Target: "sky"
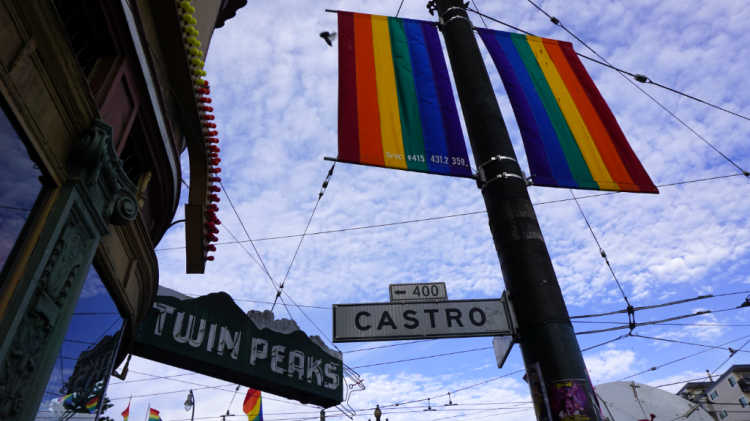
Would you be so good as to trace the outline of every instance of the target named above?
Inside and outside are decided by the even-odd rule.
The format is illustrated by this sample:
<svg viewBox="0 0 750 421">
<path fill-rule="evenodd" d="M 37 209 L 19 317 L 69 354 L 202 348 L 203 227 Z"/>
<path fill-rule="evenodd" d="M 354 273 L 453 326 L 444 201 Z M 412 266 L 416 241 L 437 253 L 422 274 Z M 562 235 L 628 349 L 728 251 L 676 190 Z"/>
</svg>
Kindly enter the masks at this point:
<svg viewBox="0 0 750 421">
<path fill-rule="evenodd" d="M 400 0 L 306 2 L 283 0 L 247 5 L 213 35 L 206 63 L 220 139 L 223 183 L 235 207 L 236 216 L 222 192 L 220 205 L 220 243 L 251 238 L 275 283 L 285 280 L 288 310 L 277 304 L 276 317 L 293 317 L 305 332 L 331 338 L 332 304 L 389 301 L 388 284 L 411 282 L 445 282 L 449 299 L 498 298 L 505 289 L 480 192 L 471 180 L 338 163 L 297 253 L 298 244 L 331 164 L 322 157 L 337 155 L 337 48 L 329 48 L 317 33 L 336 30 L 336 16 L 324 8 L 394 16 Z M 573 191 L 596 237 L 595 241 L 569 190 L 531 186 L 529 190 L 571 316 L 622 310 L 626 304 L 597 246 L 598 241 L 633 306 L 653 305 L 708 294 L 741 293 L 636 312 L 638 323 L 739 306 L 750 293 L 750 219 L 750 182 L 739 170 L 614 70 L 583 60 L 637 155 L 660 190 L 659 195 Z M 539 4 L 614 65 L 744 115 L 750 115 L 750 87 L 747 83 L 750 8 L 745 1 L 649 0 L 609 1 L 547 0 Z M 487 419 L 522 420 L 533 418 L 528 387 L 522 378 L 523 363 L 517 344 L 503 367 L 498 370 L 489 337 L 422 341 L 335 344 L 343 351 L 344 362 L 358 372 L 367 389 L 352 393 L 347 405 L 356 410 L 355 420 L 373 419 L 372 408 L 378 403 L 389 420 Z M 630 379 L 676 392 L 683 381 L 704 376 L 707 369 L 721 373 L 732 364 L 750 363 L 750 352 L 738 352 L 728 361 L 727 347 L 740 348 L 748 338 L 748 307 L 636 328 L 633 334 L 721 347 L 717 349 L 631 336 L 585 351 L 584 357 L 594 384 Z M 132 395 L 131 418 L 145 417 L 147 406 L 159 409 L 165 421 L 191 418 L 182 406 L 188 389 L 195 389 L 196 419 L 216 419 L 227 410 L 242 419 L 243 386 L 234 396 L 235 385 L 135 357 L 126 382 L 113 379 L 108 392 L 115 406 L 109 412 L 116 420 Z M 251 243 L 220 245 L 204 275 L 184 274 L 184 230 L 178 223 L 157 246 L 161 285 L 195 296 L 221 290 L 230 293 L 244 310 L 268 310 L 276 290 L 257 262 Z M 638 85 L 743 169 L 750 169 L 750 122 L 657 87 Z M 575 51 L 592 54 L 528 3 L 476 1 L 471 7 L 537 35 L 574 42 Z M 318 408 L 264 393 L 265 420 L 318 419 Z M 528 169 L 514 115 L 493 63 L 480 43 L 500 107 L 523 170 Z M 628 321 L 625 313 L 574 322 L 576 332 L 619 326 Z M 432 21 L 423 1 L 405 0 L 398 16 Z M 621 330 L 577 335 L 581 349 L 593 346 L 627 333 Z M 327 411 L 328 419 L 344 419 L 333 407 Z M 183 177 L 189 182 L 187 155 L 183 156 Z M 384 224 L 380 227 L 325 233 L 321 232 Z M 672 183 L 715 177 L 723 178 L 677 185 Z M 471 15 L 474 26 L 484 26 L 480 17 Z M 706 352 L 672 363 L 668 362 L 702 351 Z M 490 29 L 506 29 L 487 20 Z M 448 353 L 455 354 L 423 359 L 416 358 Z"/>
</svg>

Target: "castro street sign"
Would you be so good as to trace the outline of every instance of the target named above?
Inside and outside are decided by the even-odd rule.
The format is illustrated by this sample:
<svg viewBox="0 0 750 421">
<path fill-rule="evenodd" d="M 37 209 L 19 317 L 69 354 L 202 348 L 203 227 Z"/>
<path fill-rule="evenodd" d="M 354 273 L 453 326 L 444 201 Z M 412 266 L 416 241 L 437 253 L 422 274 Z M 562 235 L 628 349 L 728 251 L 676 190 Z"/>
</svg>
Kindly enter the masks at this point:
<svg viewBox="0 0 750 421">
<path fill-rule="evenodd" d="M 386 341 L 402 339 L 415 339 L 512 335 L 512 324 L 507 301 L 504 297 L 499 299 L 479 300 L 462 300 L 430 302 L 379 303 L 357 304 L 341 304 L 333 305 L 333 342 L 376 341 Z"/>
<path fill-rule="evenodd" d="M 326 347 L 317 336 L 308 337 L 293 321 L 284 319 L 276 320 L 270 311 L 261 312 L 255 311 L 243 312 L 227 294 L 222 292 L 191 298 L 161 286 L 152 308 L 145 320 L 139 325 L 132 354 L 303 402 L 328 407 L 339 404 L 343 398 L 343 366 L 341 354 Z"/>
</svg>

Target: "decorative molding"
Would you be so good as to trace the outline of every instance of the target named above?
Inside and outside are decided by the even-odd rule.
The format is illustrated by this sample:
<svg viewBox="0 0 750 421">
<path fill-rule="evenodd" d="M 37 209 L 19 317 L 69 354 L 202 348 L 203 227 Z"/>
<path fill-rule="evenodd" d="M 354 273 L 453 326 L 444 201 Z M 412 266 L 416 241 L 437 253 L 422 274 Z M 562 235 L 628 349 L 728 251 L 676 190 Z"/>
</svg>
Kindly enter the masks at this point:
<svg viewBox="0 0 750 421">
<path fill-rule="evenodd" d="M 64 185 L 54 205 L 55 210 L 45 224 L 44 232 L 35 248 L 25 272 L 23 282 L 35 292 L 15 310 L 15 317 L 21 319 L 3 340 L 11 342 L 6 354 L 0 356 L 0 418 L 4 421 L 32 419 L 44 392 L 44 387 L 54 364 L 76 303 L 101 237 L 107 233 L 109 224 L 122 225 L 134 220 L 138 211 L 134 185 L 128 178 L 112 146 L 110 127 L 101 121 L 96 121 L 74 145 L 69 167 L 72 178 Z"/>
</svg>

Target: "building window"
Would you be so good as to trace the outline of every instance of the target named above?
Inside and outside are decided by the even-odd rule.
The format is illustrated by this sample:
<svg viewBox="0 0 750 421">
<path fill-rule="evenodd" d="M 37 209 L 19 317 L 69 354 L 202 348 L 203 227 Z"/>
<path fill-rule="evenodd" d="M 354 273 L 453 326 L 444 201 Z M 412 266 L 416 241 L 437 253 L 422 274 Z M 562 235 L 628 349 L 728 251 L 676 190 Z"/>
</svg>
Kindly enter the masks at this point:
<svg viewBox="0 0 750 421">
<path fill-rule="evenodd" d="M 33 207 L 42 186 L 40 180 L 41 172 L 36 164 L 31 158 L 24 143 L 12 125 L 4 110 L 0 110 L 0 268 L 3 267 Z"/>
<path fill-rule="evenodd" d="M 748 400 L 744 397 L 740 397 L 739 400 L 740 405 L 744 408 L 748 406 Z"/>
<path fill-rule="evenodd" d="M 725 410 L 721 410 L 719 413 L 720 420 L 721 419 L 725 419 L 728 415 L 727 411 Z"/>
<path fill-rule="evenodd" d="M 102 9 L 102 5 L 95 0 L 88 0 L 73 2 L 62 0 L 53 0 L 63 24 L 75 57 L 85 75 L 90 77 L 99 59 L 105 56 L 113 55 L 114 46 L 108 35 L 107 20 Z"/>
<path fill-rule="evenodd" d="M 728 381 L 731 387 L 734 387 L 736 385 L 736 381 L 734 377 L 733 376 L 729 376 L 728 379 Z"/>
<path fill-rule="evenodd" d="M 710 399 L 715 400 L 718 398 L 718 391 L 714 391 L 709 395 L 710 397 Z"/>
<path fill-rule="evenodd" d="M 108 374 L 119 346 L 119 337 L 124 321 L 101 279 L 92 264 L 83 286 L 56 361 L 50 377 L 36 419 L 94 421 L 95 414 L 101 405 L 102 420 L 107 416 L 112 419 L 124 409 L 127 401 L 111 400 L 106 392 Z"/>
</svg>

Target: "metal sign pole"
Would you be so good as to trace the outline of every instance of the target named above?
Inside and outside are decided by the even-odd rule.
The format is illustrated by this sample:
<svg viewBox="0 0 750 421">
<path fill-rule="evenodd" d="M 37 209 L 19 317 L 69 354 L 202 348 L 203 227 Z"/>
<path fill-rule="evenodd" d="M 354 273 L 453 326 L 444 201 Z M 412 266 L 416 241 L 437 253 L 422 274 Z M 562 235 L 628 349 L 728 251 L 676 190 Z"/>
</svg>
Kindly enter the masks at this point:
<svg viewBox="0 0 750 421">
<path fill-rule="evenodd" d="M 122 325 L 120 330 L 118 334 L 118 338 L 115 346 L 113 352 L 111 359 L 104 377 L 104 382 L 101 393 L 101 397 L 94 420 L 94 421 L 98 421 L 105 403 L 105 395 L 108 386 L 109 380 L 115 368 L 114 366 L 120 347 L 122 341 L 122 337 L 126 328 L 127 328 L 128 322 L 129 321 L 125 320 Z"/>
<path fill-rule="evenodd" d="M 537 363 L 545 380 L 553 411 L 553 420 L 567 419 L 567 407 L 572 404 L 579 415 L 578 419 L 597 421 L 601 419 L 595 403 L 590 398 L 593 391 L 552 264 L 526 187 L 525 178 L 518 163 L 473 32 L 473 28 L 462 0 L 432 0 L 427 7 L 432 11 L 437 10 L 473 152 L 479 175 L 478 183 L 486 205 L 489 222 L 507 290 L 512 300 L 519 327 L 519 340 L 527 369 Z M 535 394 L 534 399 L 536 408 L 544 408 L 544 402 L 536 402 L 541 398 Z M 549 415 L 537 410 L 537 419 L 547 419 Z M 560 403 L 564 407 L 559 411 L 554 411 Z M 575 402 L 568 402 L 569 396 L 574 398 Z"/>
</svg>

